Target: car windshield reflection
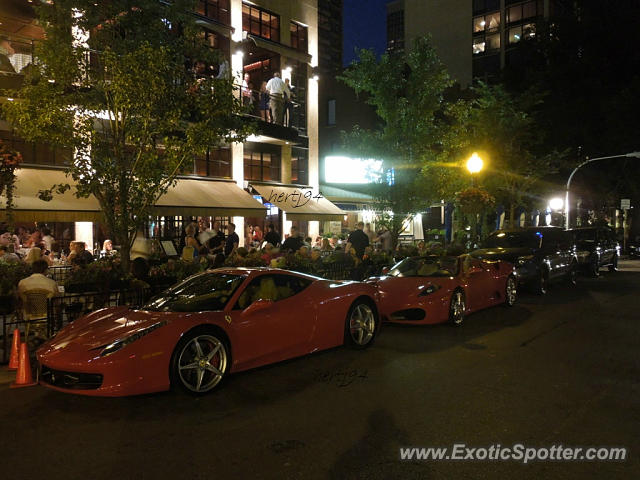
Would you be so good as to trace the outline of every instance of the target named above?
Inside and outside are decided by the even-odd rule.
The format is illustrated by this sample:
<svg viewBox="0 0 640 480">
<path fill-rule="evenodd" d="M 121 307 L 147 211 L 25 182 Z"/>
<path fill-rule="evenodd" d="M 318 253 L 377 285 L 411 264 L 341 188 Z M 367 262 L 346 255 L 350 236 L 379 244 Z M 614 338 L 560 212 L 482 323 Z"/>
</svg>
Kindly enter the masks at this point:
<svg viewBox="0 0 640 480">
<path fill-rule="evenodd" d="M 242 275 L 236 275 L 206 272 L 202 274 L 193 276 L 164 292 L 143 307 L 143 310 L 154 311 L 183 312 L 215 311 L 223 310 L 226 305 L 236 290 L 242 283 L 246 277 Z"/>
<path fill-rule="evenodd" d="M 542 236 L 542 235 L 535 232 L 505 232 L 495 233 L 489 236 L 482 245 L 487 248 L 494 248 L 498 247 L 507 248 L 539 248 Z"/>
<path fill-rule="evenodd" d="M 430 257 L 413 257 L 404 259 L 393 267 L 387 275 L 398 277 L 446 277 L 458 275 L 458 258 L 445 256 L 441 257 L 435 256 Z"/>
</svg>

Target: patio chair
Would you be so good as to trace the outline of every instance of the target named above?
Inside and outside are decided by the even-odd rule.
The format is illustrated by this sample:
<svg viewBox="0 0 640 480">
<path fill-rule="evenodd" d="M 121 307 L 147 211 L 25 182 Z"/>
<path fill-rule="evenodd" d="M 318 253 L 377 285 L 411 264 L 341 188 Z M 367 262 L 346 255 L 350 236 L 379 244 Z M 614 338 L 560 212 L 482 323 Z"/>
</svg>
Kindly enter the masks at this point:
<svg viewBox="0 0 640 480">
<path fill-rule="evenodd" d="M 22 306 L 21 311 L 22 319 L 25 323 L 25 341 L 27 341 L 31 324 L 46 323 L 48 316 L 48 300 L 54 296 L 53 292 L 43 289 L 33 289 L 21 293 Z M 37 333 L 41 333 L 39 327 Z"/>
</svg>

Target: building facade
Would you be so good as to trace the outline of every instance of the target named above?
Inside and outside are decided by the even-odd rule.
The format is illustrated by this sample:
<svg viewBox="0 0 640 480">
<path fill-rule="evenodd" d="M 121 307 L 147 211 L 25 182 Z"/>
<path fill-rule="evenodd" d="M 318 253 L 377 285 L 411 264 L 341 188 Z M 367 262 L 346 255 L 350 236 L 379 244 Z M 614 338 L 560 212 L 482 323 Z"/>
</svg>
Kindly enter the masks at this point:
<svg viewBox="0 0 640 480">
<path fill-rule="evenodd" d="M 316 202 L 313 209 L 299 208 L 278 200 L 281 193 L 317 191 L 319 186 L 318 129 L 318 8 L 316 0 L 264 0 L 251 2 L 239 0 L 200 0 L 193 14 L 202 32 L 202 41 L 220 51 L 231 71 L 239 96 L 242 79 L 248 75 L 252 107 L 244 116 L 255 124 L 258 130 L 243 143 L 234 143 L 210 150 L 186 166 L 178 183 L 179 188 L 157 204 L 158 217 L 150 219 L 148 234 L 162 238 L 179 238 L 185 224 L 205 215 L 210 224 L 215 220 L 235 222 L 237 232 L 243 232 L 245 225 L 260 225 L 263 229 L 270 223 L 274 223 L 279 232 L 287 233 L 293 221 L 304 232 L 313 237 L 319 233 L 321 221 L 340 217 L 341 211 L 325 199 Z M 33 45 L 44 36 L 29 2 L 21 0 L 6 0 L 0 7 L 0 88 L 19 88 L 33 57 Z M 289 81 L 293 95 L 291 106 L 281 125 L 262 117 L 258 107 L 260 85 L 274 76 L 276 72 Z M 44 145 L 28 144 L 15 135 L 9 124 L 0 119 L 0 138 L 23 154 L 25 167 L 44 167 L 43 172 L 63 168 L 66 156 Z M 51 222 L 86 220 L 89 215 L 54 215 L 43 206 L 42 211 L 23 215 L 24 221 Z M 213 196 L 209 204 L 215 203 L 215 208 L 204 205 L 190 205 L 187 198 L 179 190 L 186 190 L 187 181 Z M 244 211 L 236 204 L 247 199 L 230 199 L 229 183 L 234 183 L 258 206 Z M 20 221 L 20 203 L 15 217 Z M 93 234 L 98 235 L 94 224 Z"/>
<path fill-rule="evenodd" d="M 537 23 L 544 19 L 552 18 L 556 11 L 563 8 L 564 2 L 556 0 L 396 0 L 387 4 L 387 47 L 389 52 L 402 52 L 410 48 L 417 36 L 430 35 L 436 51 L 452 77 L 463 87 L 468 86 L 474 78 L 492 78 L 507 66 L 516 66 L 522 61 L 517 48 L 520 41 L 535 36 Z"/>
</svg>

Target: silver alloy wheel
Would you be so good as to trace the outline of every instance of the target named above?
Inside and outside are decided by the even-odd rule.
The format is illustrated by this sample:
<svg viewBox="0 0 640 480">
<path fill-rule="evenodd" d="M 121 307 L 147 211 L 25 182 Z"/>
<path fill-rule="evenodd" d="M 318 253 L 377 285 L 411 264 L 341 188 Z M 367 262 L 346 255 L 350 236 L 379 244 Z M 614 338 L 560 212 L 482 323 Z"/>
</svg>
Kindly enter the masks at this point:
<svg viewBox="0 0 640 480">
<path fill-rule="evenodd" d="M 507 278 L 506 289 L 506 301 L 507 305 L 512 306 L 516 303 L 517 290 L 517 285 L 515 279 L 511 276 Z"/>
<path fill-rule="evenodd" d="M 463 321 L 465 309 L 466 305 L 465 304 L 464 293 L 458 289 L 452 296 L 450 309 L 451 313 L 451 319 L 454 325 L 460 325 Z"/>
<path fill-rule="evenodd" d="M 352 310 L 349 322 L 349 331 L 352 339 L 355 344 L 361 346 L 367 345 L 372 339 L 375 333 L 376 323 L 375 315 L 370 306 L 365 303 L 360 303 Z"/>
<path fill-rule="evenodd" d="M 204 334 L 196 336 L 188 341 L 181 350 L 177 362 L 179 377 L 182 383 L 188 390 L 198 393 L 204 393 L 214 388 L 222 379 L 226 371 L 228 358 L 226 347 L 222 341 L 214 336 Z"/>
</svg>

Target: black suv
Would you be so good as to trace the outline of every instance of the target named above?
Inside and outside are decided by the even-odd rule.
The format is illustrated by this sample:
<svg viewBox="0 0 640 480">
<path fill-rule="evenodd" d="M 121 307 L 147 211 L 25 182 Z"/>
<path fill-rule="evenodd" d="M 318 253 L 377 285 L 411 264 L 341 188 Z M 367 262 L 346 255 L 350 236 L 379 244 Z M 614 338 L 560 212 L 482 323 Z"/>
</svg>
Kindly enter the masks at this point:
<svg viewBox="0 0 640 480">
<path fill-rule="evenodd" d="M 578 264 L 572 234 L 558 227 L 526 227 L 518 229 L 494 231 L 483 243 L 482 248 L 470 253 L 474 257 L 487 260 L 504 260 L 515 264 L 519 283 L 533 288 L 538 294 L 545 294 L 551 281 L 566 280 L 571 284 L 575 284 Z"/>
<path fill-rule="evenodd" d="M 570 230 L 572 234 L 577 248 L 577 256 L 580 269 L 595 277 L 599 276 L 599 271 L 601 267 L 608 266 L 610 271 L 616 271 L 620 254 L 620 246 L 612 229 L 604 227 L 593 227 L 577 228 Z"/>
</svg>

